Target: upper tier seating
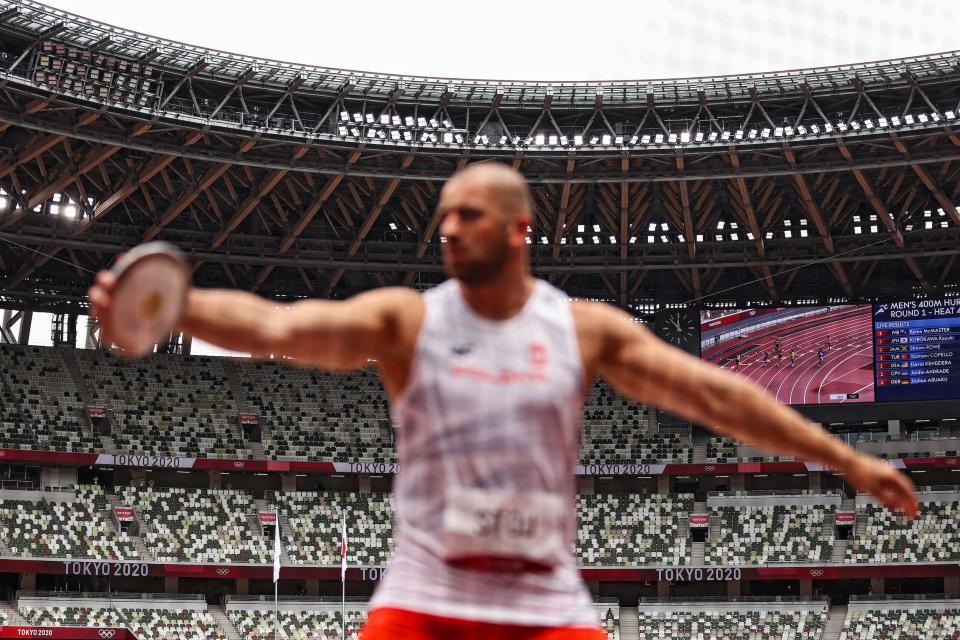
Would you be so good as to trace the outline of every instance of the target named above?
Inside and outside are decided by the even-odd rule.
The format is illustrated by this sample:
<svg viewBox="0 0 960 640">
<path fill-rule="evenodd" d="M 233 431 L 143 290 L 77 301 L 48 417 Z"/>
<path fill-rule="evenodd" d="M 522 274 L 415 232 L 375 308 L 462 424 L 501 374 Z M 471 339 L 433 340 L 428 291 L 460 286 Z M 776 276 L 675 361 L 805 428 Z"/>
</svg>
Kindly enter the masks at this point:
<svg viewBox="0 0 960 640">
<path fill-rule="evenodd" d="M 395 455 L 384 393 L 377 377 L 371 370 L 348 375 L 328 375 L 315 371 L 284 366 L 270 362 L 247 362 L 235 361 L 230 364 L 236 368 L 238 381 L 245 395 L 244 399 L 258 414 L 264 429 L 264 449 L 271 458 L 306 458 L 337 461 L 394 461 Z"/>
<path fill-rule="evenodd" d="M 279 637 L 294 640 L 340 640 L 343 629 L 343 619 L 338 609 L 311 611 L 292 609 L 281 603 L 279 611 L 279 625 L 275 622 L 274 608 L 260 610 L 238 609 L 230 609 L 227 613 L 229 619 L 245 640 L 274 640 L 274 634 L 279 626 Z M 365 610 L 355 608 L 352 603 L 346 611 L 346 639 L 357 640 L 360 628 L 366 616 Z"/>
<path fill-rule="evenodd" d="M 940 609 L 925 608 L 921 603 L 916 608 L 886 609 L 872 609 L 864 611 L 849 611 L 839 640 L 918 640 L 951 639 L 960 637 L 960 608 Z"/>
<path fill-rule="evenodd" d="M 116 531 L 104 517 L 105 499 L 102 488 L 92 486 L 78 487 L 76 501 L 56 502 L 9 499 L 0 502 L 0 516 L 4 525 L 0 535 L 14 555 L 25 557 L 51 557 L 97 559 L 137 559 L 138 555 L 133 543 L 126 533 Z"/>
<path fill-rule="evenodd" d="M 750 610 L 746 603 L 743 610 L 727 611 L 639 611 L 639 640 L 664 639 L 712 640 L 721 638 L 728 640 L 810 640 L 820 638 L 826 621 L 827 607 L 817 612 L 781 610 L 774 609 Z"/>
<path fill-rule="evenodd" d="M 587 399 L 584 410 L 584 427 L 581 458 L 584 463 L 619 464 L 687 463 L 692 462 L 692 448 L 688 438 L 682 438 L 676 434 L 658 433 L 651 431 L 651 408 L 629 401 L 605 383 L 596 381 Z"/>
<path fill-rule="evenodd" d="M 236 420 L 238 410 L 219 358 L 174 356 L 157 354 L 140 360 L 125 360 L 103 351 L 89 351 L 79 350 L 78 354 L 83 376 L 92 391 L 94 404 L 113 410 L 116 427 L 113 437 L 119 453 L 176 457 L 191 457 L 250 458 L 250 453 L 243 443 Z"/>
<path fill-rule="evenodd" d="M 341 520 L 345 513 L 348 535 L 348 564 L 379 565 L 385 564 L 394 547 L 392 524 L 392 506 L 389 494 L 375 493 L 368 494 L 325 492 L 290 492 L 271 494 L 269 501 L 278 506 L 282 518 L 287 518 L 283 536 L 288 556 L 297 564 L 339 564 L 341 560 Z"/>
<path fill-rule="evenodd" d="M 35 607 L 20 606 L 18 611 L 30 624 L 41 626 L 76 626 L 129 627 L 139 640 L 226 640 L 226 636 L 220 628 L 212 614 L 206 611 L 175 609 L 161 609 L 113 608 L 106 602 L 102 608 L 67 606 Z"/>
<path fill-rule="evenodd" d="M 832 537 L 823 533 L 828 514 L 833 513 L 833 508 L 822 505 L 778 505 L 774 506 L 730 507 L 726 506 L 711 510 L 714 515 L 719 516 L 719 530 L 711 530 L 705 557 L 706 564 L 766 564 L 772 562 L 829 562 L 832 545 Z"/>
<path fill-rule="evenodd" d="M 259 511 L 250 494 L 229 490 L 171 489 L 136 488 L 130 486 L 117 489 L 125 504 L 135 508 L 146 528 L 143 541 L 158 561 L 167 562 L 187 561 L 198 562 L 264 563 L 272 561 L 272 546 L 250 521 Z"/>
<path fill-rule="evenodd" d="M 858 563 L 871 562 L 935 562 L 960 560 L 960 528 L 957 524 L 960 513 L 960 501 L 939 502 L 923 501 L 921 493 L 920 512 L 916 519 L 909 521 L 901 516 L 873 503 L 857 509 L 858 519 L 855 536 L 847 550 L 846 561 Z M 865 516 L 865 524 L 861 526 L 863 520 Z"/>
<path fill-rule="evenodd" d="M 710 437 L 707 442 L 706 459 L 706 463 L 725 463 L 736 462 L 738 459 L 738 446 L 736 441 L 720 437 Z"/>
<path fill-rule="evenodd" d="M 693 496 L 688 494 L 643 496 L 636 494 L 600 494 L 578 496 L 578 522 L 577 552 L 580 563 L 591 566 L 648 565 L 662 565 L 675 566 L 688 563 L 687 538 L 678 535 L 681 517 L 688 515 L 693 506 Z"/>
<path fill-rule="evenodd" d="M 81 426 L 85 406 L 81 395 L 64 364 L 57 349 L 14 345 L 3 345 L 0 349 L 0 442 L 3 448 L 31 449 L 89 453 L 97 452 L 101 447 L 100 441 Z"/>
<path fill-rule="evenodd" d="M 620 640 L 620 614 L 619 605 L 596 604 L 596 608 L 600 616 L 600 625 L 607 635 L 608 640 Z"/>
</svg>

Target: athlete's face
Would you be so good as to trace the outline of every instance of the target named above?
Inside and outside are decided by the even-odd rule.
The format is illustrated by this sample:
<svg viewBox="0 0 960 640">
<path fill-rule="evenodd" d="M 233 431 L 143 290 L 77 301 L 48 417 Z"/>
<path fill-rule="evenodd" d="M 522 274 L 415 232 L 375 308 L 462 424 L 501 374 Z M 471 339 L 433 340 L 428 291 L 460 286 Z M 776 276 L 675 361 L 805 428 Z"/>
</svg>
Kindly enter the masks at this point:
<svg viewBox="0 0 960 640">
<path fill-rule="evenodd" d="M 446 240 L 442 246 L 444 264 L 448 274 L 469 285 L 483 284 L 492 280 L 500 274 L 512 252 L 525 249 L 526 225 L 521 223 L 517 216 L 505 212 L 495 197 L 494 191 L 481 180 L 470 177 L 462 177 L 446 184 L 442 190 L 437 212 L 441 216 L 440 235 Z"/>
</svg>

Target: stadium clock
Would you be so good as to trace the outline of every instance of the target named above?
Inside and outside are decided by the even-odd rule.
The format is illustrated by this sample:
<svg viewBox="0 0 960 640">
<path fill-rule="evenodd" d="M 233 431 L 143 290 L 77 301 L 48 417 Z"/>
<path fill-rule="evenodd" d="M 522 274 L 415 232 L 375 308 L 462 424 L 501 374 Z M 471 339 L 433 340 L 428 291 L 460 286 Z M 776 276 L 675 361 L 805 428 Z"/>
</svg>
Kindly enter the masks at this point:
<svg viewBox="0 0 960 640">
<path fill-rule="evenodd" d="M 656 313 L 656 330 L 658 335 L 665 340 L 689 353 L 699 355 L 699 315 L 696 310 L 682 309 L 668 309 Z"/>
</svg>

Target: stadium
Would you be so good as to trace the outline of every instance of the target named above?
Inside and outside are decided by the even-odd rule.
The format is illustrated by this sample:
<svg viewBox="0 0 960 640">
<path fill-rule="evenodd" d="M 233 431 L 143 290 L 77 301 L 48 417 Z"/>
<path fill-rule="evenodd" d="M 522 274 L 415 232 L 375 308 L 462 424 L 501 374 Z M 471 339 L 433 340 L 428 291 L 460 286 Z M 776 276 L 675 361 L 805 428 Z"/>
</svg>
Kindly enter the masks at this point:
<svg viewBox="0 0 960 640">
<path fill-rule="evenodd" d="M 355 638 L 394 548 L 392 487 L 399 466 L 386 396 L 374 371 L 331 375 L 268 360 L 194 354 L 191 336 L 172 331 L 147 359 L 118 359 L 101 340 L 86 294 L 93 275 L 142 242 L 163 239 L 184 250 L 198 286 L 240 289 L 285 302 L 309 298 L 344 299 L 383 285 L 429 290 L 445 280 L 437 205 L 440 189 L 453 172 L 489 159 L 517 168 L 530 182 L 535 211 L 528 239 L 532 272 L 575 297 L 612 303 L 679 348 L 753 381 L 860 451 L 888 459 L 915 482 L 921 502 L 920 517 L 907 521 L 820 464 L 771 455 L 659 410 L 628 401 L 598 382 L 587 400 L 577 478 L 576 560 L 610 640 L 662 638 L 813 639 L 955 638 L 960 631 L 960 385 L 960 206 L 960 52 L 788 72 L 633 82 L 517 82 L 399 76 L 297 65 L 205 49 L 119 28 L 28 0 L 0 0 L 0 309 L 0 591 L 0 637 L 187 639 Z M 52 347 L 31 344 L 31 325 L 49 316 Z M 914 352 L 910 336 L 936 335 Z"/>
</svg>

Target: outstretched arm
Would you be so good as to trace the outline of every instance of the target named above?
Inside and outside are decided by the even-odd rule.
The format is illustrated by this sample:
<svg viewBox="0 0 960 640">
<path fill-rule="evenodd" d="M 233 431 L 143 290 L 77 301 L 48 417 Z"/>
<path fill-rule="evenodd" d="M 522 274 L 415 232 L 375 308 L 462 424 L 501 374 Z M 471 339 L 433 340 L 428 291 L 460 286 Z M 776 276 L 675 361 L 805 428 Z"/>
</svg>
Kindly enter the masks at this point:
<svg viewBox="0 0 960 640">
<path fill-rule="evenodd" d="M 296 359 L 299 364 L 314 366 L 331 371 L 351 370 L 365 366 L 368 360 L 390 359 L 391 350 L 400 344 L 400 310 L 411 311 L 420 304 L 420 295 L 408 289 L 379 289 L 343 301 L 307 300 L 285 305 L 243 291 L 193 288 L 189 292 L 185 314 L 180 323 L 180 328 L 191 335 L 224 348 L 261 355 L 278 354 Z M 108 311 L 113 302 L 112 294 L 116 281 L 111 271 L 102 271 L 88 294 L 101 324 L 104 342 L 109 342 Z"/>
<path fill-rule="evenodd" d="M 889 508 L 903 512 L 912 517 L 917 514 L 917 501 L 911 481 L 887 462 L 859 453 L 795 411 L 779 403 L 769 394 L 738 376 L 689 355 L 665 343 L 642 326 L 632 322 L 626 314 L 607 305 L 579 302 L 575 306 L 578 325 L 591 327 L 582 332 L 590 347 L 585 353 L 594 355 L 596 373 L 607 380 L 620 392 L 634 400 L 655 405 L 704 425 L 722 435 L 770 450 L 821 463 L 846 474 L 848 481 L 859 490 L 873 493 Z"/>
</svg>

